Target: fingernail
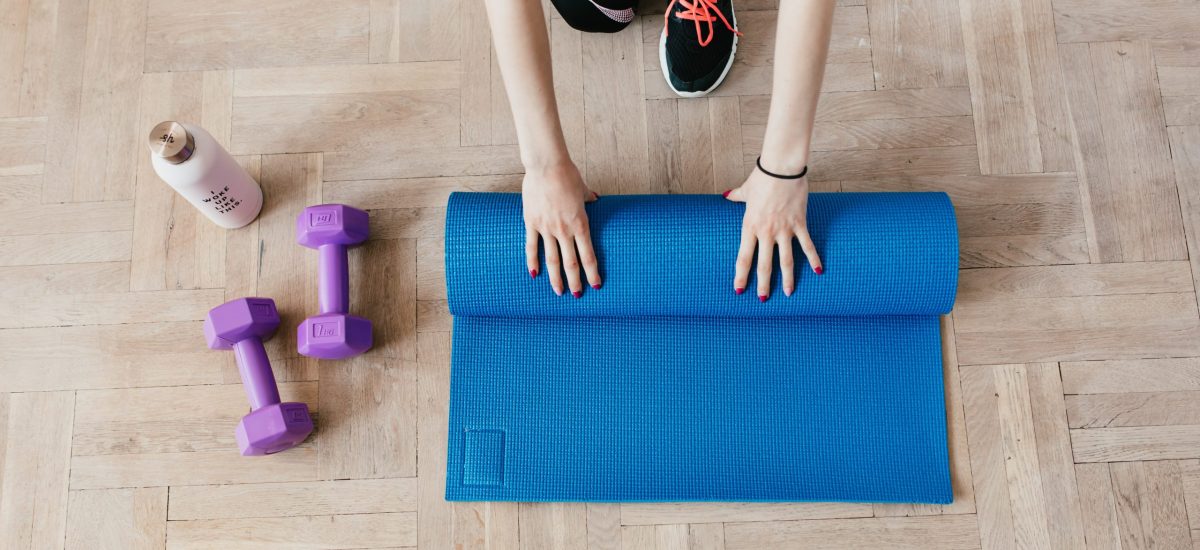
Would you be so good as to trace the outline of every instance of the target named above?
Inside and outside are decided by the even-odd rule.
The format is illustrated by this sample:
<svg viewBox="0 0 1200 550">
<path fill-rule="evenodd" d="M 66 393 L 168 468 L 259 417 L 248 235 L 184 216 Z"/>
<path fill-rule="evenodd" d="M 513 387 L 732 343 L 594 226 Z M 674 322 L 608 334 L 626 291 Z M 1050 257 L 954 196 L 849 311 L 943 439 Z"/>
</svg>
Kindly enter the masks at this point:
<svg viewBox="0 0 1200 550">
<path fill-rule="evenodd" d="M 822 275 L 824 271 L 822 266 L 818 266 L 814 268 L 815 273 L 818 275 Z"/>
<path fill-rule="evenodd" d="M 728 198 L 728 197 L 732 191 L 732 189 L 730 189 L 723 192 L 723 196 L 724 198 Z"/>
<path fill-rule="evenodd" d="M 790 288 L 786 288 L 788 289 L 785 289 L 785 296 L 789 297 L 793 294 L 794 290 L 795 289 Z"/>
<path fill-rule="evenodd" d="M 538 270 L 536 269 L 530 270 L 530 273 L 531 278 L 536 278 L 538 274 Z"/>
<path fill-rule="evenodd" d="M 766 302 L 768 298 L 768 296 L 766 295 L 761 295 L 759 296 L 760 302 Z"/>
<path fill-rule="evenodd" d="M 597 290 L 601 287 L 600 283 L 595 283 L 597 284 L 591 284 L 592 288 Z"/>
<path fill-rule="evenodd" d="M 580 291 L 572 291 L 572 295 L 576 298 L 580 298 L 582 296 L 582 292 Z"/>
<path fill-rule="evenodd" d="M 735 294 L 739 294 L 738 295 L 742 294 L 745 290 L 745 288 L 739 287 L 737 288 L 735 288 Z"/>
</svg>

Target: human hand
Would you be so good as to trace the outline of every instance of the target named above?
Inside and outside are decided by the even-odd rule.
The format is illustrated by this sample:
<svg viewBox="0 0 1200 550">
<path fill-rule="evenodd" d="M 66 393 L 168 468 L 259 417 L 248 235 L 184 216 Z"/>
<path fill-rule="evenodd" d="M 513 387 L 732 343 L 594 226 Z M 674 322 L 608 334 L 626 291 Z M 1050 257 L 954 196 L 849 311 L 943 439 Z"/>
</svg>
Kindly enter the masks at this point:
<svg viewBox="0 0 1200 550">
<path fill-rule="evenodd" d="M 596 200 L 598 196 L 585 185 L 576 166 L 569 161 L 544 168 L 527 169 L 523 182 L 522 193 L 523 212 L 527 235 L 526 242 L 527 267 L 532 278 L 538 277 L 539 257 L 538 241 L 541 237 L 546 256 L 545 261 L 551 286 L 557 295 L 563 295 L 563 276 L 565 272 L 569 289 L 575 298 L 581 297 L 583 290 L 580 267 L 584 270 L 587 280 L 595 290 L 601 286 L 597 259 L 591 242 L 590 229 L 584 203 Z"/>
<path fill-rule="evenodd" d="M 735 292 L 741 294 L 746 288 L 756 247 L 758 251 L 756 282 L 760 301 L 766 301 L 770 295 L 771 276 L 773 265 L 774 249 L 778 246 L 784 294 L 790 296 L 795 290 L 795 275 L 792 240 L 797 238 L 813 271 L 820 276 L 823 272 L 822 263 L 808 231 L 806 219 L 808 192 L 808 181 L 806 177 L 795 179 L 781 179 L 770 176 L 756 168 L 741 186 L 724 193 L 727 200 L 746 203 L 742 226 L 742 238 L 736 262 L 734 285 Z"/>
</svg>

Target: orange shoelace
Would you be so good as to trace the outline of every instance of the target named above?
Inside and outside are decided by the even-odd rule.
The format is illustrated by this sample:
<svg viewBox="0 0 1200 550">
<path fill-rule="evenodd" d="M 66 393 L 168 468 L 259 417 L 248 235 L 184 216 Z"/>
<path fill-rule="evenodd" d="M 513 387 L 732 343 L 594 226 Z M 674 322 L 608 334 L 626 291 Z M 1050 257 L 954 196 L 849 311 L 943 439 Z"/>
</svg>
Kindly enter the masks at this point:
<svg viewBox="0 0 1200 550">
<path fill-rule="evenodd" d="M 682 19 L 694 20 L 698 40 L 701 46 L 706 46 L 711 42 L 714 32 L 713 24 L 718 18 L 732 32 L 739 36 L 742 34 L 732 26 L 716 4 L 715 0 L 671 0 L 664 14 L 664 35 L 668 30 L 669 17 L 673 6 L 677 3 L 684 7 L 687 11 L 677 11 L 676 15 Z M 702 21 L 708 24 L 707 38 L 703 32 L 701 26 Z"/>
</svg>

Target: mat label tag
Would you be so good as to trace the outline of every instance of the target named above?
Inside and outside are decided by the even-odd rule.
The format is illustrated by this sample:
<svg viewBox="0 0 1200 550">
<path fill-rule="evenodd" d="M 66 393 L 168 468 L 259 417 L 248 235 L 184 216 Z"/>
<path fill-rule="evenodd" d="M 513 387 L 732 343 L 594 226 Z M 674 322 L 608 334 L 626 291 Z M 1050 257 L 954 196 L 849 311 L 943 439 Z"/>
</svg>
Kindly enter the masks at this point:
<svg viewBox="0 0 1200 550">
<path fill-rule="evenodd" d="M 467 486 L 502 486 L 504 473 L 505 434 L 504 430 L 490 429 L 481 430 L 468 430 L 464 432 L 463 451 L 463 472 L 462 485 Z"/>
</svg>

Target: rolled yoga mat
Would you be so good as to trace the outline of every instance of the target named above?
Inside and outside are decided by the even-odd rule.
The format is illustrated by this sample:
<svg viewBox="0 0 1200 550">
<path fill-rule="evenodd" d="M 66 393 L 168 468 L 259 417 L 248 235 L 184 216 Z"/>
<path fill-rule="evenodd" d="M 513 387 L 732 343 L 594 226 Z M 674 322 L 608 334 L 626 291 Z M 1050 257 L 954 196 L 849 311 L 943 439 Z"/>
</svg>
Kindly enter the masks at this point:
<svg viewBox="0 0 1200 550">
<path fill-rule="evenodd" d="M 446 499 L 451 500 L 553 501 L 826 501 L 949 503 L 952 498 L 948 460 L 939 315 L 951 311 L 956 290 L 958 251 L 954 209 L 944 193 L 837 193 L 809 195 L 809 228 L 824 263 L 825 275 L 814 275 L 796 246 L 797 287 L 790 299 L 782 293 L 777 259 L 770 300 L 760 304 L 752 275 L 746 294 L 735 295 L 732 282 L 744 207 L 713 195 L 608 196 L 586 206 L 604 283 L 600 291 L 587 288 L 581 299 L 553 294 L 545 273 L 531 280 L 525 264 L 521 200 L 518 194 L 454 193 L 449 200 L 446 227 L 446 275 L 450 313 L 454 316 Z"/>
</svg>

